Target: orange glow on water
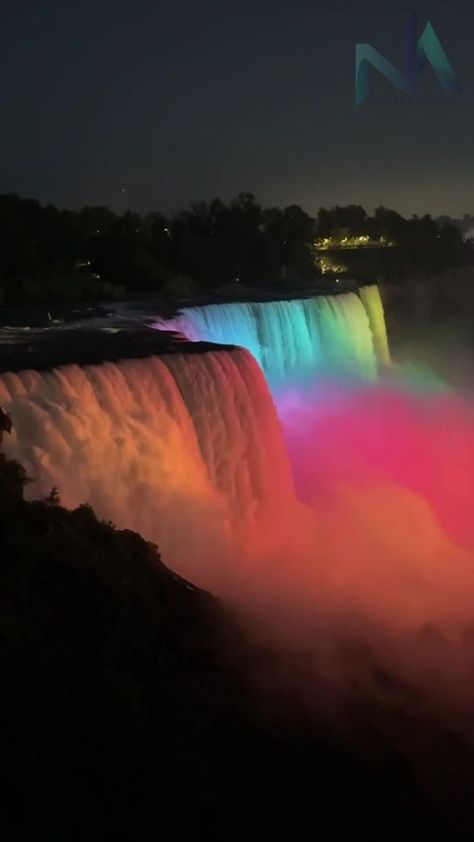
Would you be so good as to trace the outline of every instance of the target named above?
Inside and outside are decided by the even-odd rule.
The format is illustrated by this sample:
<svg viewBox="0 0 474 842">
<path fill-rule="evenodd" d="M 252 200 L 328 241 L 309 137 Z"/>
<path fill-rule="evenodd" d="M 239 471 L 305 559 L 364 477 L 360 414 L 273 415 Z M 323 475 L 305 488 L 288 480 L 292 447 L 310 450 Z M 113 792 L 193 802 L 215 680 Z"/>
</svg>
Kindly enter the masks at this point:
<svg viewBox="0 0 474 842">
<path fill-rule="evenodd" d="M 281 347 L 258 347 L 277 385 L 275 406 L 262 370 L 249 352 L 239 349 L 167 356 L 84 367 L 70 366 L 50 372 L 24 372 L 0 376 L 0 403 L 14 418 L 13 436 L 4 444 L 7 454 L 20 460 L 34 481 L 27 493 L 44 497 L 55 484 L 68 508 L 89 501 L 101 517 L 135 530 L 159 545 L 164 561 L 181 574 L 248 609 L 268 628 L 300 642 L 331 641 L 344 629 L 363 626 L 374 647 L 389 636 L 408 674 L 423 673 L 412 636 L 428 625 L 448 635 L 454 649 L 437 653 L 434 662 L 447 692 L 467 670 L 459 641 L 471 622 L 474 599 L 474 526 L 471 485 L 474 474 L 474 411 L 471 401 L 446 392 L 418 393 L 411 387 L 374 379 L 374 350 L 368 324 L 379 325 L 378 359 L 384 359 L 386 339 L 377 307 L 369 318 L 354 296 L 318 305 L 321 348 L 311 356 L 308 312 L 300 306 L 296 334 L 289 306 L 275 308 L 280 321 L 272 330 L 242 316 L 239 328 L 251 343 L 264 334 Z M 323 383 L 321 362 L 329 354 L 327 326 L 333 325 L 332 372 L 348 354 L 357 364 L 358 380 Z M 304 378 L 293 377 L 302 354 L 308 364 Z M 356 326 L 350 342 L 346 340 L 351 323 Z"/>
</svg>

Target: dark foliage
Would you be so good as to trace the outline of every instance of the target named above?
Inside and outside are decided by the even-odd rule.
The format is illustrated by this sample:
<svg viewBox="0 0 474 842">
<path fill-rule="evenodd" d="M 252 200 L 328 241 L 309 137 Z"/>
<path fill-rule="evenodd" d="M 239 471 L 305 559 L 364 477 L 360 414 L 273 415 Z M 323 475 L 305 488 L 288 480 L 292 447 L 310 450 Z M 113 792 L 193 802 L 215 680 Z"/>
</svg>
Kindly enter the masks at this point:
<svg viewBox="0 0 474 842">
<path fill-rule="evenodd" d="M 38 202 L 9 195 L 0 196 L 0 222 L 5 244 L 0 255 L 0 299 L 10 303 L 40 303 L 53 300 L 71 303 L 125 296 L 125 292 L 160 291 L 175 297 L 184 297 L 198 290 L 222 286 L 229 282 L 264 286 L 289 277 L 313 281 L 316 275 L 309 247 L 313 232 L 313 220 L 296 205 L 282 211 L 275 209 L 264 210 L 250 193 L 243 193 L 228 206 L 217 199 L 209 203 L 198 203 L 168 219 L 156 212 L 143 216 L 129 211 L 119 216 L 106 208 L 86 207 L 79 212 L 61 211 L 52 206 L 42 208 Z"/>
<path fill-rule="evenodd" d="M 388 266 L 380 267 L 383 274 L 390 276 L 430 273 L 471 259 L 471 250 L 463 242 L 458 229 L 447 223 L 437 223 L 428 216 L 408 220 L 393 211 L 379 207 L 371 218 L 361 206 L 321 208 L 316 222 L 296 204 L 283 209 L 262 207 L 251 193 L 242 193 L 227 205 L 219 200 L 196 203 L 168 218 L 157 212 L 144 216 L 128 211 L 121 216 L 104 207 L 86 207 L 77 212 L 42 206 L 36 201 L 20 199 L 17 195 L 0 195 L 0 228 L 2 232 L 2 248 L 0 252 L 0 302 L 36 304 L 51 302 L 73 303 L 119 298 L 132 294 L 161 293 L 176 298 L 184 298 L 203 290 L 245 286 L 290 289 L 314 284 L 319 278 L 311 247 L 315 236 L 328 236 L 341 229 L 355 233 L 392 238 L 397 242 L 398 250 L 384 256 Z"/>
<path fill-rule="evenodd" d="M 376 253 L 370 254 L 364 265 L 364 273 L 377 279 L 397 281 L 423 276 L 430 276 L 450 268 L 472 263 L 474 254 L 471 241 L 464 242 L 460 228 L 443 220 L 435 221 L 428 215 L 407 219 L 396 212 L 380 205 L 370 217 L 362 206 L 351 205 L 345 207 L 321 208 L 318 214 L 317 230 L 320 237 L 332 237 L 337 231 L 347 235 L 366 234 L 376 241 L 382 237 L 395 244 L 394 248 L 382 248 Z M 358 275 L 358 255 L 346 253 L 342 258 L 352 275 Z"/>
<path fill-rule="evenodd" d="M 325 740 L 307 712 L 296 704 L 291 689 L 275 692 L 278 682 L 271 679 L 275 655 L 259 651 L 245 642 L 217 601 L 164 568 L 156 549 L 131 531 L 119 531 L 99 521 L 88 505 L 69 512 L 60 507 L 56 489 L 46 501 L 26 502 L 21 498 L 26 479 L 22 467 L 0 457 L 0 665 L 2 680 L 0 715 L 0 811 L 3 839 L 147 839 L 238 840 L 249 834 L 300 839 L 308 833 L 320 838 L 358 835 L 367 840 L 398 839 L 406 827 L 420 837 L 461 839 L 457 831 L 435 824 L 420 800 L 408 769 L 392 749 L 381 752 L 375 765 Z M 259 695 L 251 687 L 249 676 L 258 675 Z"/>
<path fill-rule="evenodd" d="M 219 745 L 227 715 L 236 717 L 235 697 L 240 683 L 222 664 L 224 643 L 237 651 L 239 642 L 214 600 L 164 568 L 156 549 L 131 532 L 120 532 L 98 520 L 86 504 L 71 512 L 60 507 L 56 488 L 45 502 L 23 502 L 22 493 L 27 478 L 21 466 L 0 456 L 1 511 L 0 632 L 2 699 L 0 722 L 0 816 L 20 832 L 33 816 L 38 828 L 57 832 L 62 823 L 97 825 L 88 838 L 104 838 L 129 822 L 139 827 L 142 813 L 150 817 L 155 808 L 160 822 L 175 822 L 177 831 L 191 811 L 197 827 L 216 798 L 217 780 L 211 761 Z"/>
</svg>

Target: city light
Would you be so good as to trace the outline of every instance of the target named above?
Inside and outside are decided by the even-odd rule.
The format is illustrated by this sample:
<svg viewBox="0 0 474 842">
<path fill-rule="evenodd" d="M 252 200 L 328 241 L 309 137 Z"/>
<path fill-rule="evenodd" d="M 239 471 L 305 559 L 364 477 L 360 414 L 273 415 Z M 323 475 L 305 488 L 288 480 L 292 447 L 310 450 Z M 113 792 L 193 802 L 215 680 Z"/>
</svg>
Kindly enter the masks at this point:
<svg viewBox="0 0 474 842">
<path fill-rule="evenodd" d="M 360 234 L 358 235 L 347 235 L 342 237 L 334 236 L 321 238 L 315 241 L 314 246 L 317 251 L 327 251 L 340 248 L 345 249 L 374 248 L 387 248 L 395 246 L 395 242 L 387 239 L 383 236 L 376 238 L 366 234 Z"/>
</svg>

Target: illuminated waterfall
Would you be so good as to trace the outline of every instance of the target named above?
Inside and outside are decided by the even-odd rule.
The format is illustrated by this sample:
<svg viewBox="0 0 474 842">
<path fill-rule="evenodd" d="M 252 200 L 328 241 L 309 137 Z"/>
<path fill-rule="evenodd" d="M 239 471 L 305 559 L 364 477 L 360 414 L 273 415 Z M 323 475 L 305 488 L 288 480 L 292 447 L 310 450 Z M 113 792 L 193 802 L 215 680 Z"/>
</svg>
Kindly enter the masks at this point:
<svg viewBox="0 0 474 842">
<path fill-rule="evenodd" d="M 159 357 L 83 366 L 66 366 L 44 372 L 27 371 L 0 375 L 0 403 L 14 420 L 14 435 L 3 442 L 8 456 L 19 459 L 34 482 L 27 488 L 29 498 L 45 496 L 57 485 L 64 505 L 69 508 L 89 502 L 100 516 L 158 543 L 169 566 L 206 587 L 233 557 L 248 563 L 269 558 L 274 549 L 292 559 L 296 554 L 295 546 L 305 542 L 311 554 L 313 545 L 307 510 L 298 502 L 294 489 L 293 472 L 286 447 L 289 435 L 288 416 L 298 405 L 300 393 L 311 402 L 311 384 L 320 379 L 353 377 L 366 382 L 375 376 L 377 364 L 369 319 L 360 298 L 352 294 L 290 301 L 215 305 L 188 309 L 166 326 L 187 334 L 192 340 L 210 340 L 236 348 L 165 354 Z M 372 322 L 377 311 L 377 299 L 364 296 Z M 279 401 L 277 414 L 262 369 Z M 199 577 L 206 570 L 206 582 Z"/>
<path fill-rule="evenodd" d="M 341 611 L 342 620 L 359 614 L 396 627 L 416 628 L 435 619 L 453 623 L 458 615 L 471 621 L 474 592 L 474 533 L 470 477 L 474 474 L 473 407 L 452 394 L 417 394 L 394 381 L 367 382 L 376 365 L 368 316 L 358 296 L 342 296 L 265 304 L 234 304 L 189 310 L 180 317 L 198 337 L 203 324 L 224 342 L 252 342 L 254 355 L 240 348 L 202 349 L 183 346 L 183 352 L 135 360 L 0 375 L 0 404 L 13 417 L 13 435 L 2 440 L 6 455 L 20 461 L 33 481 L 27 488 L 29 498 L 45 497 L 55 485 L 66 508 L 90 502 L 99 517 L 135 530 L 158 545 L 167 565 L 193 582 L 227 597 L 253 592 L 296 602 L 298 617 L 317 606 L 319 615 Z M 355 386 L 344 382 L 322 384 L 312 376 L 353 373 L 364 381 Z M 278 398 L 278 415 L 259 362 L 277 387 L 291 385 Z M 374 321 L 379 303 L 370 292 L 364 299 Z M 315 388 L 296 388 L 312 378 Z"/>
<path fill-rule="evenodd" d="M 359 294 L 368 316 L 374 344 L 374 347 L 379 363 L 383 366 L 390 364 L 390 354 L 386 327 L 383 306 L 380 294 L 379 289 L 375 284 L 371 286 L 364 286 L 359 289 Z"/>
<path fill-rule="evenodd" d="M 204 341 L 241 346 L 248 349 L 262 367 L 272 391 L 277 392 L 282 389 L 313 382 L 315 378 L 346 377 L 373 378 L 377 370 L 377 362 L 369 317 L 360 298 L 352 293 L 335 296 L 321 296 L 305 299 L 259 303 L 232 303 L 185 308 L 178 317 L 170 321 L 158 321 L 154 325 L 161 329 L 176 330 L 193 341 Z"/>
<path fill-rule="evenodd" d="M 20 460 L 34 482 L 28 487 L 28 497 L 45 496 L 54 485 L 59 487 L 62 503 L 69 508 L 89 502 L 101 517 L 135 530 L 159 544 L 169 565 L 199 582 L 199 565 L 228 558 L 237 535 L 251 542 L 252 529 L 275 516 L 294 497 L 289 464 L 275 410 L 262 373 L 249 353 L 239 350 L 171 355 L 90 366 L 67 366 L 47 372 L 24 371 L 0 376 L 0 404 L 14 417 L 14 436 L 6 443 L 7 456 Z M 183 569 L 183 560 L 193 559 L 197 569 Z"/>
</svg>

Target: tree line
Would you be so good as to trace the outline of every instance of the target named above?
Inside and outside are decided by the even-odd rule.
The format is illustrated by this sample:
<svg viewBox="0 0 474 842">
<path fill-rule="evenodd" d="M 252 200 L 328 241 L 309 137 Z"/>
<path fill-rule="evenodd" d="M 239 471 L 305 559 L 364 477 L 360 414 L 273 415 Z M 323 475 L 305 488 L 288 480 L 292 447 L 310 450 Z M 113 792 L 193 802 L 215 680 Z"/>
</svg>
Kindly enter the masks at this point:
<svg viewBox="0 0 474 842">
<path fill-rule="evenodd" d="M 237 286 L 292 289 L 317 284 L 321 277 L 314 243 L 316 238 L 330 236 L 339 230 L 393 240 L 396 244 L 393 255 L 385 259 L 383 272 L 401 277 L 417 274 L 428 274 L 471 261 L 471 246 L 463 241 L 460 230 L 448 223 L 439 224 L 429 216 L 405 218 L 394 211 L 381 207 L 371 216 L 359 205 L 321 209 L 315 219 L 296 204 L 283 209 L 263 207 L 252 193 L 242 193 L 228 204 L 219 199 L 196 203 L 169 216 L 157 211 L 144 215 L 129 211 L 119 215 L 107 207 L 85 207 L 79 211 L 63 210 L 15 195 L 0 195 L 0 221 L 3 245 L 0 254 L 0 303 L 102 300 L 133 294 L 157 293 L 178 297 Z"/>
</svg>

